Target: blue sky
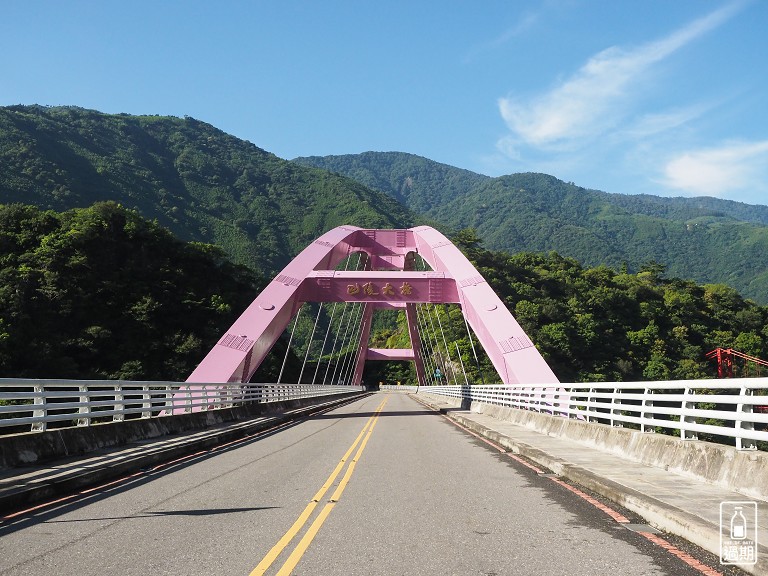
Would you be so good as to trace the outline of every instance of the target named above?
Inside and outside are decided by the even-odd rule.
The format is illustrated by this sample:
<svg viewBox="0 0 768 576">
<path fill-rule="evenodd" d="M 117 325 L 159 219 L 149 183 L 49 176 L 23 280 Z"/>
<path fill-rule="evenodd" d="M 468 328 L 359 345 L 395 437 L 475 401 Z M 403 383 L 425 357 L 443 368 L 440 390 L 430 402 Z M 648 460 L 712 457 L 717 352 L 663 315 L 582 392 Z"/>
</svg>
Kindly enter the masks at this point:
<svg viewBox="0 0 768 576">
<path fill-rule="evenodd" d="M 403 0 L 243 1 L 107 0 L 77 1 L 3 0 L 0 27 L 0 104 L 76 105 L 111 113 L 193 116 L 282 157 L 400 150 L 492 176 L 525 171 L 545 172 L 584 187 L 623 193 L 648 193 L 667 196 L 714 196 L 755 204 L 768 204 L 768 0 Z"/>
</svg>

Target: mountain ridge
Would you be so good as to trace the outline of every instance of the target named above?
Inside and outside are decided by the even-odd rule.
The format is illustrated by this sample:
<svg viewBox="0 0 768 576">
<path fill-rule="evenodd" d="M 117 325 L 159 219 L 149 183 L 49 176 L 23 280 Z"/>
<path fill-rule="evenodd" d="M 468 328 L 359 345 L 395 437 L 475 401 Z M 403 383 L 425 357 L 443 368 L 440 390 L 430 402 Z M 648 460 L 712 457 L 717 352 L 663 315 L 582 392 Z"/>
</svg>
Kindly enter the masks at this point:
<svg viewBox="0 0 768 576">
<path fill-rule="evenodd" d="M 474 227 L 489 249 L 508 251 L 555 251 L 589 266 L 607 265 L 616 269 L 639 270 L 648 263 L 666 264 L 668 274 L 702 283 L 726 283 L 759 302 L 768 301 L 768 208 L 709 198 L 688 199 L 622 195 L 587 189 L 544 174 L 522 173 L 493 178 L 406 153 L 388 152 L 286 160 L 191 117 L 113 115 L 76 107 L 0 106 L 0 202 L 32 204 L 44 209 L 64 210 L 112 200 L 164 225 L 181 239 L 220 244 L 237 263 L 248 265 L 260 274 L 274 275 L 297 253 L 327 230 L 346 223 L 369 228 L 403 228 L 426 223 L 440 226 L 447 234 Z"/>
<path fill-rule="evenodd" d="M 100 201 L 116 201 L 161 224 L 182 239 L 216 243 L 224 247 L 235 261 L 252 267 L 260 273 L 273 274 L 280 270 L 292 257 L 325 231 L 341 224 L 355 223 L 366 228 L 406 227 L 417 224 L 417 216 L 387 196 L 371 190 L 350 179 L 293 163 L 191 117 L 113 115 L 76 107 L 12 106 L 0 108 L 0 202 L 29 204 L 58 211 L 87 206 Z"/>
<path fill-rule="evenodd" d="M 541 173 L 520 173 L 492 178 L 457 169 L 411 154 L 391 152 L 368 152 L 360 155 L 295 158 L 294 162 L 319 167 L 354 178 L 369 186 L 379 183 L 378 190 L 393 196 L 406 180 L 417 193 L 416 202 L 431 201 L 424 214 L 455 230 L 474 227 L 489 249 L 510 251 L 555 251 L 590 266 L 600 265 L 637 270 L 649 262 L 663 262 L 671 275 L 706 283 L 728 283 L 749 297 L 764 302 L 768 300 L 768 208 L 713 198 L 668 198 L 649 195 L 632 196 L 589 189 Z M 459 194 L 452 184 L 458 181 L 470 184 Z"/>
</svg>

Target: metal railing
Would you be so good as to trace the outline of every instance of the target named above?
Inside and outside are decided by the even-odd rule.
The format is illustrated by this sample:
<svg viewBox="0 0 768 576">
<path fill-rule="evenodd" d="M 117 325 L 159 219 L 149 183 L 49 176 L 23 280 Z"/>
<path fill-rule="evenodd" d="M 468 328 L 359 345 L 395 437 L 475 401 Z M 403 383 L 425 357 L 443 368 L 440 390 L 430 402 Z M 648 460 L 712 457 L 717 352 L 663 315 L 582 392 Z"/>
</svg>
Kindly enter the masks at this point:
<svg viewBox="0 0 768 576">
<path fill-rule="evenodd" d="M 620 427 L 634 428 L 644 432 L 662 432 L 671 433 L 685 439 L 698 439 L 699 434 L 714 441 L 732 441 L 738 449 L 755 449 L 757 441 L 768 442 L 768 378 L 744 378 L 738 379 L 698 380 L 651 382 L 624 382 L 530 386 L 512 385 L 428 386 L 419 388 L 419 393 L 431 394 L 539 412 Z"/>
<path fill-rule="evenodd" d="M 391 390 L 407 392 L 413 393 L 418 391 L 419 387 L 414 385 L 380 385 L 379 390 Z"/>
<path fill-rule="evenodd" d="M 145 418 L 227 408 L 248 403 L 265 403 L 324 396 L 362 390 L 359 386 L 342 385 L 210 383 L 111 381 L 0 379 L 0 433 L 24 430 L 43 431 L 56 422 L 57 427 L 72 426 L 89 426 L 94 423 L 123 421 L 128 419 Z"/>
</svg>

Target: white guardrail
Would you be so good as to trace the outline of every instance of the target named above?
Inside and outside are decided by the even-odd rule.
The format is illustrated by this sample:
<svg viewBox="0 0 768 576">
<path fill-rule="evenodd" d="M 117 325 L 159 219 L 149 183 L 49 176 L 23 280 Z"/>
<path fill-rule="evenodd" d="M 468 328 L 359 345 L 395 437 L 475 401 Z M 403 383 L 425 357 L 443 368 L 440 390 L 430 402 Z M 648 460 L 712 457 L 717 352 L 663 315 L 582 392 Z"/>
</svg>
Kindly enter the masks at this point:
<svg viewBox="0 0 768 576">
<path fill-rule="evenodd" d="M 684 439 L 697 439 L 698 434 L 734 439 L 737 449 L 754 449 L 757 441 L 768 442 L 768 378 L 743 378 L 735 379 L 565 384 L 545 386 L 496 385 L 476 385 L 424 386 L 419 388 L 419 393 L 431 394 L 534 411 L 613 426 L 634 428 L 643 432 L 670 431 Z"/>
<path fill-rule="evenodd" d="M 380 385 L 378 389 L 383 390 L 400 391 L 405 392 L 414 393 L 418 391 L 419 387 L 414 385 Z"/>
<path fill-rule="evenodd" d="M 208 384 L 177 382 L 97 381 L 17 379 L 0 379 L 0 433 L 18 431 L 22 426 L 34 432 L 47 430 L 49 423 L 68 423 L 72 426 L 87 426 L 97 422 L 118 422 L 133 418 L 145 418 L 227 408 L 248 403 L 265 403 L 324 396 L 362 390 L 360 386 L 341 385 L 212 383 Z"/>
</svg>

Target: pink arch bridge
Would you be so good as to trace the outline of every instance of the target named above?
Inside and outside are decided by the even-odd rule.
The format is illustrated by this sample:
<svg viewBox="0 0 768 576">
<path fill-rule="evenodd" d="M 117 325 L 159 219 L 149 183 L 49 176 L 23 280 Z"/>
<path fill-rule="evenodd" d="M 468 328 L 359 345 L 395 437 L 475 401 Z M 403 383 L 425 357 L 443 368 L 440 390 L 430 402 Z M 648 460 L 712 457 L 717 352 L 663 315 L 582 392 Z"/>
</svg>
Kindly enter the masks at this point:
<svg viewBox="0 0 768 576">
<path fill-rule="evenodd" d="M 362 304 L 361 326 L 352 384 L 360 384 L 366 360 L 410 360 L 414 362 L 420 385 L 426 383 L 415 305 L 421 303 L 459 304 L 464 317 L 485 350 L 504 384 L 558 384 L 557 378 L 518 323 L 484 279 L 456 246 L 437 230 L 426 226 L 398 230 L 364 229 L 351 226 L 340 226 L 324 234 L 303 250 L 257 297 L 213 348 L 190 376 L 187 382 L 248 382 L 304 302 L 357 302 Z M 375 309 L 404 307 L 408 323 L 411 349 L 372 349 L 368 347 L 372 317 Z M 364 271 L 342 271 L 334 269 L 351 254 L 361 254 L 366 266 Z M 414 270 L 415 255 L 419 256 L 433 269 L 427 272 Z"/>
</svg>

